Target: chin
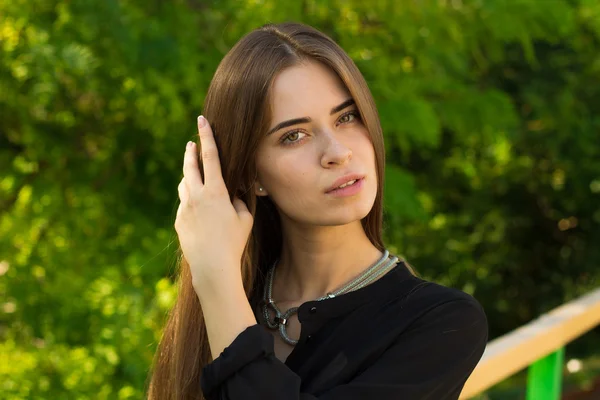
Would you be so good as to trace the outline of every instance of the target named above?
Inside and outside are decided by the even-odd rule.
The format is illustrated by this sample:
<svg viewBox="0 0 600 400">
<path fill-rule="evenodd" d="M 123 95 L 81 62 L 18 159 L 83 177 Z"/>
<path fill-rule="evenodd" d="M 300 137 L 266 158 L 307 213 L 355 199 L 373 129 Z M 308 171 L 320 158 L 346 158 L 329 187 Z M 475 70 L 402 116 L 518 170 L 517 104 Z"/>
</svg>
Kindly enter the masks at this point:
<svg viewBox="0 0 600 400">
<path fill-rule="evenodd" d="M 296 201 L 294 206 L 289 207 L 290 212 L 285 212 L 288 207 L 278 209 L 280 213 L 289 219 L 298 223 L 316 226 L 343 226 L 363 219 L 370 213 L 375 202 L 377 191 L 377 187 L 372 190 L 366 191 L 354 199 L 340 200 L 336 202 L 324 202 L 320 200 L 311 199 L 307 201 Z"/>
<path fill-rule="evenodd" d="M 319 225 L 328 226 L 337 226 L 346 225 L 356 221 L 360 221 L 368 215 L 372 208 L 374 201 L 374 197 L 372 202 L 363 201 L 359 203 L 351 205 L 343 205 L 334 209 L 321 208 L 318 217 L 320 221 Z"/>
</svg>

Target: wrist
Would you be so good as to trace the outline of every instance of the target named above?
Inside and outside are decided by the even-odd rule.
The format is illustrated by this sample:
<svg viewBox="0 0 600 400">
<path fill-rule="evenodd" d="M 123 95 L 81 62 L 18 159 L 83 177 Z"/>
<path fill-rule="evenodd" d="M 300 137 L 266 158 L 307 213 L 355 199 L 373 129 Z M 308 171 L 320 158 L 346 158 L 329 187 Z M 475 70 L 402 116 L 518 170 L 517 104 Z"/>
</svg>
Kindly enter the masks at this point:
<svg viewBox="0 0 600 400">
<path fill-rule="evenodd" d="M 218 276 L 204 276 L 193 280 L 192 285 L 198 297 L 202 301 L 208 298 L 212 298 L 225 296 L 229 296 L 239 288 L 244 292 L 240 269 L 240 267 L 235 268 L 226 268 L 221 271 L 219 271 Z M 226 271 L 237 271 L 237 273 L 231 274 L 223 272 Z"/>
</svg>

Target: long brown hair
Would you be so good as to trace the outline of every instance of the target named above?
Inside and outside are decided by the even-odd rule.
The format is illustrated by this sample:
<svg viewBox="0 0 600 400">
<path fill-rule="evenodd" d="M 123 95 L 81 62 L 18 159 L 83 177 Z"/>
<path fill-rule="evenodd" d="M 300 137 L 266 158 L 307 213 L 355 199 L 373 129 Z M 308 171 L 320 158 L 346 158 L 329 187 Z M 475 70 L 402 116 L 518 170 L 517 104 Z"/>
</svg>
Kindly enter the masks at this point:
<svg viewBox="0 0 600 400">
<path fill-rule="evenodd" d="M 278 73 L 305 60 L 315 60 L 331 68 L 342 80 L 356 104 L 374 147 L 378 180 L 377 195 L 372 209 L 362 221 L 362 225 L 370 241 L 380 250 L 384 250 L 382 235 L 383 213 L 383 182 L 385 160 L 383 137 L 376 105 L 364 78 L 350 57 L 328 36 L 307 25 L 289 22 L 278 24 L 267 24 L 247 34 L 228 52 L 219 65 L 211 82 L 205 101 L 203 114 L 211 124 L 218 147 L 224 181 L 232 199 L 235 194 L 246 203 L 254 218 L 253 228 L 241 260 L 241 271 L 245 290 L 249 300 L 261 292 L 266 270 L 279 256 L 282 242 L 279 216 L 274 205 L 269 198 L 256 196 L 252 189 L 256 176 L 255 158 L 259 144 L 269 127 L 271 115 L 270 100 L 272 84 Z M 200 379 L 203 367 L 212 361 L 206 328 L 199 300 L 192 286 L 189 265 L 182 255 L 179 263 L 178 296 L 167 322 L 155 356 L 148 389 L 148 398 L 152 400 L 172 400 L 203 399 L 200 388 Z"/>
</svg>

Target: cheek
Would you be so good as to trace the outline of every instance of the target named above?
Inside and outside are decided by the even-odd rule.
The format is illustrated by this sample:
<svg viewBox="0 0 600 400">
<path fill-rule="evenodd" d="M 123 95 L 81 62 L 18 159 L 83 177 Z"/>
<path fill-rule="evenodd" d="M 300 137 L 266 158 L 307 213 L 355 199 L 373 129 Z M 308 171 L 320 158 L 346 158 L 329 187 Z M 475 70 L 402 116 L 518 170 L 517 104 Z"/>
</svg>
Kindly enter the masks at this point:
<svg viewBox="0 0 600 400">
<path fill-rule="evenodd" d="M 300 154 L 292 154 L 288 156 L 270 157 L 264 158 L 268 167 L 264 166 L 260 175 L 261 180 L 265 184 L 274 200 L 282 200 L 289 202 L 288 197 L 299 197 L 302 193 L 306 194 L 308 188 L 315 183 L 311 181 L 309 164 L 305 157 L 301 157 Z"/>
<path fill-rule="evenodd" d="M 300 153 L 282 157 L 281 155 L 274 160 L 269 165 L 269 169 L 265 171 L 264 177 L 266 178 L 265 184 L 268 188 L 270 197 L 282 213 L 293 219 L 304 219 L 306 215 L 317 209 L 322 201 L 317 195 L 319 188 L 315 187 L 318 177 L 314 175 L 318 170 L 311 164 L 309 155 Z"/>
<path fill-rule="evenodd" d="M 376 170 L 375 152 L 373 144 L 366 130 L 362 134 L 357 137 L 353 145 L 355 155 L 360 158 L 363 163 L 365 163 L 364 167 L 369 168 L 373 168 Z"/>
<path fill-rule="evenodd" d="M 377 191 L 378 186 L 377 181 L 382 178 L 377 175 L 377 165 L 374 146 L 370 138 L 366 132 L 357 142 L 355 154 L 360 160 L 363 168 L 370 178 L 369 180 L 368 191 L 375 196 Z"/>
<path fill-rule="evenodd" d="M 277 172 L 279 177 L 279 192 L 281 196 L 285 196 L 285 202 L 292 204 L 298 204 L 309 194 L 314 191 L 315 180 L 311 173 L 314 173 L 314 166 L 312 172 L 307 160 L 297 159 L 286 159 L 278 164 Z"/>
</svg>

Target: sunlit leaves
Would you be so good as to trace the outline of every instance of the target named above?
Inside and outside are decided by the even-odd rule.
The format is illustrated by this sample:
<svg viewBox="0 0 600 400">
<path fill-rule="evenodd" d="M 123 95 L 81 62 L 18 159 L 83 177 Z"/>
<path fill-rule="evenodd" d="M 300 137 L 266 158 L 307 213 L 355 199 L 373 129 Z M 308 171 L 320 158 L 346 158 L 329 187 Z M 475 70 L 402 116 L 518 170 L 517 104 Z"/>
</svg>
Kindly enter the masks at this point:
<svg viewBox="0 0 600 400">
<path fill-rule="evenodd" d="M 0 364 L 1 390 L 14 398 L 141 399 L 147 372 L 168 309 L 174 304 L 177 287 L 172 278 L 176 244 L 172 227 L 183 144 L 195 135 L 195 118 L 201 111 L 205 92 L 219 60 L 243 34 L 267 22 L 297 20 L 312 24 L 334 38 L 354 59 L 369 84 L 378 106 L 388 154 L 385 181 L 385 235 L 390 249 L 404 255 L 426 277 L 474 294 L 486 307 L 494 335 L 506 331 L 597 284 L 600 255 L 600 156 L 599 152 L 600 4 L 594 0 L 540 2 L 536 0 L 500 1 L 406 1 L 312 0 L 284 3 L 273 0 L 233 1 L 94 1 L 0 0 L 0 281 L 0 323 L 2 330 L 0 354 L 10 362 Z"/>
</svg>

